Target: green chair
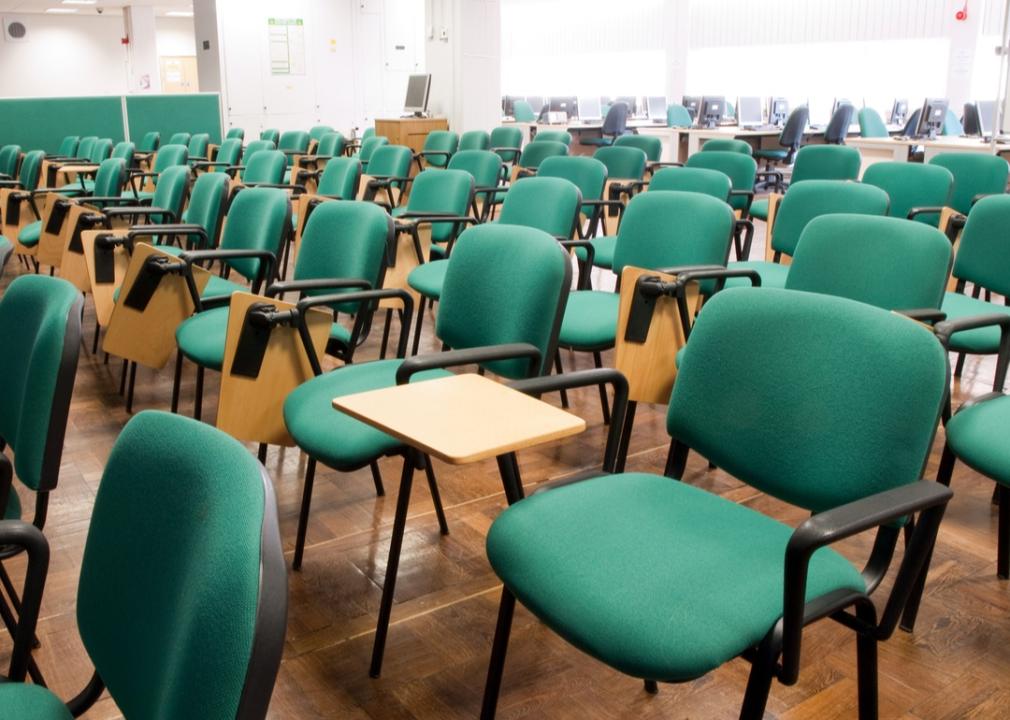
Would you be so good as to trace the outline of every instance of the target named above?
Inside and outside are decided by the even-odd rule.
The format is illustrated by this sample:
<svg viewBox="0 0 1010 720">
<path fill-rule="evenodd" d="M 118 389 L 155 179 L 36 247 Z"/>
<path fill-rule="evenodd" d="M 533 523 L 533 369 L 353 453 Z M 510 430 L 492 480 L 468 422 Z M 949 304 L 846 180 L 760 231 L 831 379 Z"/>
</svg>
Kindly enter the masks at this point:
<svg viewBox="0 0 1010 720">
<path fill-rule="evenodd" d="M 170 138 L 167 144 L 170 145 L 182 145 L 187 146 L 191 138 L 191 133 L 187 132 L 177 132 L 170 136 Z"/>
<path fill-rule="evenodd" d="M 887 193 L 874 186 L 835 180 L 807 180 L 791 185 L 778 206 L 771 232 L 770 245 L 773 255 L 772 261 L 748 261 L 731 263 L 729 268 L 754 270 L 760 275 L 762 287 L 784 288 L 789 266 L 780 263 L 783 255 L 793 256 L 803 230 L 810 221 L 819 216 L 835 213 L 844 213 L 882 216 L 887 214 L 889 203 Z M 829 146 L 834 149 L 853 149 L 843 146 Z M 727 287 L 738 284 L 729 280 Z"/>
<path fill-rule="evenodd" d="M 142 153 L 152 153 L 157 151 L 160 145 L 160 133 L 157 131 L 151 131 L 144 134 L 137 146 L 137 152 Z"/>
<path fill-rule="evenodd" d="M 366 172 L 368 178 L 363 198 L 387 203 L 389 211 L 400 204 L 402 193 L 410 181 L 410 168 L 413 157 L 412 151 L 407 146 L 383 144 L 374 151 L 369 159 Z M 384 202 L 377 199 L 380 192 L 386 196 Z"/>
<path fill-rule="evenodd" d="M 241 156 L 243 151 L 242 144 L 242 140 L 238 138 L 227 138 L 221 144 L 213 161 L 198 161 L 191 164 L 195 171 L 203 170 L 211 172 L 225 173 L 230 168 L 239 165 Z"/>
<path fill-rule="evenodd" d="M 603 194 L 607 179 L 608 171 L 607 166 L 598 159 L 581 156 L 555 156 L 544 160 L 538 169 L 537 177 L 550 177 L 564 179 L 574 184 L 580 191 L 582 202 L 579 219 L 576 229 L 579 239 L 595 238 L 603 209 L 606 205 L 603 200 Z M 585 261 L 585 251 L 580 249 L 579 259 Z"/>
<path fill-rule="evenodd" d="M 130 420 L 117 439 L 101 479 L 90 521 L 77 591 L 76 620 L 83 646 L 95 669 L 86 687 L 65 705 L 48 689 L 15 681 L 0 685 L 0 714 L 11 720 L 68 720 L 85 712 L 101 698 L 106 687 L 119 712 L 131 717 L 265 718 L 283 649 L 287 609 L 287 581 L 272 484 L 263 467 L 238 442 L 210 426 L 158 412 L 145 412 Z M 48 560 L 46 538 L 29 528 L 0 523 L 0 538 L 12 537 L 36 556 Z M 32 620 L 14 653 L 20 664 L 28 655 L 45 577 L 45 561 L 33 576 Z"/>
<path fill-rule="evenodd" d="M 488 132 L 481 130 L 466 131 L 460 136 L 458 149 L 459 151 L 474 150 L 490 150 L 491 146 L 491 139 Z"/>
<path fill-rule="evenodd" d="M 889 136 L 887 128 L 883 120 L 877 111 L 869 107 L 864 107 L 858 111 L 857 117 L 860 130 L 860 137 L 885 138 Z"/>
<path fill-rule="evenodd" d="M 305 131 L 286 131 L 280 135 L 278 142 L 277 149 L 285 154 L 287 158 L 289 167 L 292 164 L 294 156 L 307 154 L 311 138 L 309 133 Z"/>
<path fill-rule="evenodd" d="M 797 152 L 800 148 L 809 119 L 809 112 L 807 106 L 799 106 L 791 112 L 778 139 L 779 148 L 759 148 L 754 151 L 754 157 L 765 162 L 765 167 L 761 174 L 764 186 L 773 186 L 779 189 L 783 188 L 781 171 L 774 170 L 774 166 L 791 164 Z"/>
<path fill-rule="evenodd" d="M 599 137 L 586 137 L 584 133 L 580 136 L 580 144 L 599 147 L 611 146 L 617 138 L 628 132 L 627 123 L 629 108 L 627 102 L 619 101 L 606 108 L 605 114 L 601 128 Z"/>
<path fill-rule="evenodd" d="M 18 214 L 31 212 L 35 219 L 20 229 L 18 236 L 19 243 L 23 237 L 28 243 L 22 243 L 27 249 L 37 245 L 41 232 L 41 218 L 34 201 L 34 196 L 41 180 L 41 167 L 45 154 L 43 150 L 33 150 L 25 154 L 20 166 L 16 180 L 8 180 L 0 179 L 0 189 L 10 188 L 19 191 L 9 194 L 6 207 L 0 209 L 7 222 L 13 222 L 9 214 L 15 207 Z M 19 254 L 26 267 L 29 263 L 28 253 Z M 2 246 L 10 244 L 10 240 L 0 235 L 3 239 Z M 39 263 L 32 257 L 37 272 Z"/>
<path fill-rule="evenodd" d="M 511 165 L 516 163 L 522 150 L 523 142 L 523 134 L 521 129 L 513 126 L 502 126 L 493 129 L 490 134 L 491 150 L 499 154 L 504 163 Z"/>
<path fill-rule="evenodd" d="M 381 285 L 385 264 L 386 244 L 390 236 L 390 222 L 381 209 L 373 205 L 351 201 L 344 203 L 322 203 L 313 210 L 307 222 L 302 238 L 292 280 L 274 283 L 265 289 L 264 295 L 281 299 L 288 293 L 298 293 L 303 297 L 335 293 L 345 289 L 367 290 Z M 226 303 L 194 314 L 177 328 L 176 337 L 179 350 L 177 372 L 183 357 L 197 365 L 200 377 L 207 368 L 219 372 L 223 366 L 230 308 Z M 351 330 L 335 321 L 331 327 L 327 352 L 349 363 L 371 322 L 364 322 L 370 311 Z M 332 309 L 354 315 L 359 313 L 359 303 L 332 304 Z M 173 392 L 173 413 L 177 407 L 178 385 Z M 202 398 L 198 398 L 197 406 L 202 412 Z M 272 252 L 274 240 L 267 238 Z"/>
<path fill-rule="evenodd" d="M 856 148 L 837 145 L 809 145 L 802 148 L 796 153 L 795 162 L 789 184 L 785 183 L 780 172 L 772 171 L 777 178 L 774 184 L 780 189 L 799 182 L 809 180 L 857 180 L 861 165 L 861 155 Z M 752 202 L 749 215 L 767 221 L 768 211 L 768 199 L 763 199 Z M 767 176 L 768 172 L 761 175 Z"/>
<path fill-rule="evenodd" d="M 308 459 L 293 565 L 296 570 L 301 568 L 316 465 L 320 462 L 343 473 L 370 466 L 377 485 L 381 487 L 377 460 L 383 456 L 407 453 L 398 440 L 333 409 L 332 398 L 347 394 L 392 386 L 408 380 L 404 373 L 419 362 L 434 368 L 413 376 L 415 381 L 448 375 L 443 368 L 470 362 L 508 379 L 546 374 L 553 356 L 559 323 L 571 280 L 571 267 L 568 258 L 551 236 L 538 230 L 495 223 L 469 228 L 460 235 L 451 254 L 434 334 L 453 351 L 403 360 L 409 334 L 407 326 L 401 330 L 397 358 L 347 365 L 318 376 L 291 392 L 283 405 L 286 428 Z M 443 533 L 447 530 L 430 461 L 424 462 Z M 410 316 L 410 298 L 401 291 L 387 290 L 356 294 L 361 301 L 369 297 L 400 297 Z M 408 505 L 401 501 L 394 523 L 394 538 L 402 535 Z M 405 467 L 399 491 L 401 500 L 409 496 L 413 463 Z M 387 617 L 394 584 L 387 576 L 382 603 Z M 543 186 L 564 181 L 537 178 L 518 182 L 516 188 L 526 183 L 538 183 Z M 393 568 L 398 558 L 398 542 L 390 546 Z"/>
<path fill-rule="evenodd" d="M 715 170 L 723 173 L 730 178 L 732 186 L 730 205 L 745 218 L 751 215 L 751 210 L 754 203 L 754 183 L 757 172 L 757 165 L 753 158 L 744 153 L 732 151 L 707 150 L 695 154 L 688 158 L 685 167 L 690 168 Z"/>
<path fill-rule="evenodd" d="M 516 100 L 513 105 L 513 115 L 516 122 L 535 122 L 537 118 L 537 114 L 528 102 L 524 100 Z"/>
<path fill-rule="evenodd" d="M 379 148 L 389 144 L 388 138 L 381 136 L 373 136 L 362 139 L 357 156 L 362 165 L 362 170 L 367 173 L 370 159 L 374 152 Z"/>
<path fill-rule="evenodd" d="M 14 179 L 17 175 L 22 153 L 19 145 L 10 144 L 0 147 L 0 179 Z"/>
<path fill-rule="evenodd" d="M 45 157 L 45 152 L 41 150 L 33 150 L 24 154 L 16 174 L 17 180 L 6 179 L 0 180 L 0 188 L 14 188 L 30 192 L 38 188 L 40 179 L 41 164 Z"/>
<path fill-rule="evenodd" d="M 76 155 L 75 154 L 76 159 L 84 160 L 86 161 L 90 156 L 95 144 L 100 139 L 96 136 L 86 136 L 81 138 Z"/>
<path fill-rule="evenodd" d="M 964 128 L 954 111 L 948 108 L 946 112 L 945 120 L 942 130 L 942 135 L 955 136 L 960 136 L 964 134 Z"/>
<path fill-rule="evenodd" d="M 96 140 L 88 157 L 88 163 L 97 164 L 110 157 L 114 146 L 112 140 L 107 138 L 103 138 Z"/>
<path fill-rule="evenodd" d="M 460 150 L 449 160 L 448 169 L 463 170 L 469 172 L 474 179 L 474 198 L 471 210 L 475 218 L 482 222 L 486 221 L 490 215 L 496 199 L 496 190 L 501 179 L 504 165 L 499 154 L 486 150 Z"/>
<path fill-rule="evenodd" d="M 561 142 L 546 140 L 532 142 L 526 145 L 514 166 L 517 179 L 529 175 L 534 174 L 542 161 L 549 157 L 569 155 L 569 146 Z"/>
<path fill-rule="evenodd" d="M 196 133 L 191 136 L 187 146 L 190 161 L 197 160 L 208 160 L 208 146 L 210 142 L 210 136 L 206 133 Z"/>
<path fill-rule="evenodd" d="M 319 139 L 315 151 L 316 158 L 327 158 L 339 157 L 343 155 L 348 142 L 342 133 L 336 132 L 328 132 Z"/>
<path fill-rule="evenodd" d="M 272 143 L 275 149 L 277 148 L 280 137 L 280 130 L 273 128 L 268 128 L 261 131 L 259 139 L 268 141 Z"/>
<path fill-rule="evenodd" d="M 86 177 L 84 172 L 77 175 L 77 182 L 68 184 L 57 189 L 61 194 L 80 195 L 85 194 L 108 195 L 108 192 L 95 192 L 96 181 L 92 178 Z M 134 167 L 135 145 L 128 141 L 121 141 L 114 146 L 109 157 L 111 159 L 122 159 L 127 168 Z M 120 183 L 120 193 L 122 188 Z"/>
<path fill-rule="evenodd" d="M 916 576 L 926 564 L 950 490 L 921 478 L 946 392 L 947 356 L 930 332 L 900 316 L 847 299 L 779 290 L 737 289 L 715 295 L 698 318 L 668 406 L 667 429 L 673 439 L 664 476 L 636 473 L 596 476 L 539 491 L 499 514 L 487 536 L 487 552 L 492 568 L 504 583 L 481 718 L 495 717 L 516 598 L 549 628 L 593 658 L 648 683 L 694 681 L 739 656 L 752 664 L 740 718 L 763 718 L 773 679 L 790 686 L 798 680 L 804 626 L 828 616 L 857 632 L 860 716 L 877 716 L 876 644 L 892 634 Z M 680 481 L 689 447 L 753 488 L 814 515 L 794 529 L 748 506 Z M 879 620 L 870 596 L 891 565 L 906 516 L 919 513 Z M 829 547 L 832 543 L 875 528 L 874 560 L 863 570 Z M 623 471 L 623 457 L 605 464 L 604 472 Z M 538 383 L 532 391 L 550 391 L 549 383 Z M 790 382 L 782 383 L 783 367 L 789 367 Z"/>
<path fill-rule="evenodd" d="M 627 134 L 617 138 L 612 146 L 622 147 L 624 146 L 638 148 L 645 152 L 649 163 L 657 163 L 661 160 L 662 152 L 662 141 L 657 136 L 634 134 Z"/>
<path fill-rule="evenodd" d="M 541 130 L 534 135 L 531 142 L 559 142 L 564 144 L 570 148 L 572 140 L 571 132 L 562 130 Z"/>
<path fill-rule="evenodd" d="M 32 525 L 42 530 L 47 517 L 50 495 L 58 484 L 71 398 L 80 351 L 83 298 L 78 290 L 66 280 L 40 275 L 23 275 L 11 281 L 0 300 L 0 334 L 4 339 L 4 350 L 0 358 L 0 447 L 10 447 L 16 484 L 11 484 L 11 473 L 0 468 L 0 500 L 5 520 L 20 520 L 22 516 L 22 496 L 26 491 L 34 496 Z M 14 557 L 20 552 L 4 543 L 0 560 Z M 6 569 L 0 563 L 0 578 L 7 589 L 12 587 Z M 14 617 L 6 600 L 0 593 L 0 603 L 7 618 Z M 39 681 L 38 669 L 30 662 L 33 680 Z M 19 598 L 11 597 L 11 603 L 17 610 Z"/>
<path fill-rule="evenodd" d="M 103 211 L 108 222 L 117 217 L 130 217 L 135 224 L 142 216 L 150 223 L 167 224 L 179 222 L 188 193 L 191 179 L 190 169 L 185 165 L 177 165 L 166 168 L 161 174 L 158 185 L 153 193 L 145 194 L 133 205 L 118 204 L 112 207 L 106 207 Z M 122 193 L 120 202 L 130 202 L 131 196 L 127 193 Z"/>
<path fill-rule="evenodd" d="M 666 123 L 668 127 L 673 127 L 688 128 L 692 126 L 693 122 L 690 114 L 686 107 L 680 104 L 672 103 L 667 106 Z"/>
<path fill-rule="evenodd" d="M 334 132 L 334 128 L 328 125 L 316 125 L 309 129 L 309 140 L 319 142 L 324 135 Z"/>
<path fill-rule="evenodd" d="M 926 212 L 924 208 L 936 208 L 945 206 L 948 202 L 954 182 L 953 175 L 945 168 L 938 165 L 906 162 L 877 162 L 868 166 L 863 174 L 862 183 L 882 188 L 890 196 L 890 206 L 888 214 L 892 217 L 912 219 L 934 225 L 938 223 L 939 215 L 935 212 Z"/>
<path fill-rule="evenodd" d="M 696 192 L 711 196 L 725 202 L 729 202 L 732 185 L 730 178 L 723 172 L 711 169 L 692 167 L 668 167 L 660 170 L 655 173 L 649 183 L 648 192 L 661 191 Z"/>
<path fill-rule="evenodd" d="M 250 186 L 264 185 L 269 186 L 276 186 L 282 183 L 287 167 L 287 159 L 281 150 L 262 150 L 247 156 L 241 178 L 243 185 Z"/>
<path fill-rule="evenodd" d="M 329 160 L 323 169 L 318 180 L 316 194 L 336 199 L 353 200 L 357 196 L 361 173 L 361 164 L 356 157 L 334 157 Z"/>
<path fill-rule="evenodd" d="M 62 139 L 55 155 L 58 158 L 70 158 L 74 156 L 79 145 L 80 137 L 71 135 L 72 136 L 66 136 Z"/>
<path fill-rule="evenodd" d="M 743 140 L 728 138 L 714 138 L 705 141 L 701 146 L 700 151 L 705 152 L 715 151 L 722 152 L 731 152 L 749 155 L 753 155 L 753 147 L 747 142 Z"/>
<path fill-rule="evenodd" d="M 604 199 L 613 202 L 625 203 L 644 187 L 644 179 L 648 163 L 647 155 L 638 147 L 622 147 L 614 145 L 597 149 L 592 156 L 607 166 L 607 185 Z M 621 208 L 611 204 L 601 216 L 601 229 L 607 235 L 607 217 L 616 219 L 619 223 L 621 215 Z M 599 263 L 607 262 L 603 250 L 597 259 L 597 266 L 608 267 Z"/>
<path fill-rule="evenodd" d="M 169 168 L 179 166 L 184 166 L 188 168 L 188 150 L 185 144 L 169 144 L 161 147 L 156 156 L 154 165 L 150 172 L 132 172 L 129 178 L 129 188 L 123 192 L 124 197 L 131 197 L 135 200 L 150 199 L 153 195 L 153 191 L 146 191 L 141 189 L 141 181 L 146 178 L 150 179 L 156 189 L 159 180 L 162 173 Z"/>
<path fill-rule="evenodd" d="M 994 194 L 1005 194 L 1008 177 L 1008 164 L 1002 157 L 979 153 L 940 153 L 930 159 L 929 164 L 946 168 L 954 176 L 954 184 L 948 205 L 962 215 L 967 215 L 974 202 L 982 196 Z"/>
<path fill-rule="evenodd" d="M 196 250 L 211 249 L 217 246 L 229 197 L 230 178 L 224 173 L 206 173 L 197 177 L 190 189 L 188 202 L 178 224 L 134 226 L 127 235 L 134 239 L 143 237 L 156 238 L 161 242 L 178 244 L 156 244 L 160 250 L 179 256 L 186 250 Z"/>
<path fill-rule="evenodd" d="M 233 127 L 228 130 L 226 134 L 225 139 L 237 139 L 241 141 L 244 140 L 244 129 L 238 128 Z"/>
<path fill-rule="evenodd" d="M 419 171 L 423 170 L 422 160 L 430 167 L 445 168 L 453 154 L 457 151 L 459 144 L 459 135 L 453 131 L 431 131 L 425 139 L 422 150 L 414 156 Z"/>
<path fill-rule="evenodd" d="M 363 132 L 361 138 L 362 141 L 366 140 L 371 137 L 375 136 L 375 127 L 367 127 Z"/>
</svg>

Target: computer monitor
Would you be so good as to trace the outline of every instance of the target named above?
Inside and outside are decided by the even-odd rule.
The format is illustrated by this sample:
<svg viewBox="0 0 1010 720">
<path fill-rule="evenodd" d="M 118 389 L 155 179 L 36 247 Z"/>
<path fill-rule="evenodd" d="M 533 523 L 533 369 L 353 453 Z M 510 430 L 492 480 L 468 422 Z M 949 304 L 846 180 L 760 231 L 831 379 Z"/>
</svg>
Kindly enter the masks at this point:
<svg viewBox="0 0 1010 720">
<path fill-rule="evenodd" d="M 600 96 L 589 96 L 587 97 L 579 97 L 577 101 L 578 114 L 579 120 L 598 120 L 602 118 L 602 105 Z"/>
<path fill-rule="evenodd" d="M 908 117 L 908 100 L 896 98 L 893 103 L 890 118 L 890 124 L 895 125 L 904 125 Z"/>
<path fill-rule="evenodd" d="M 990 137 L 995 133 L 996 117 L 996 101 L 990 101 L 980 100 L 975 102 L 978 115 L 980 134 L 985 137 Z"/>
<path fill-rule="evenodd" d="M 551 96 L 550 101 L 549 112 L 565 112 L 570 119 L 578 114 L 577 99 L 575 96 Z"/>
<path fill-rule="evenodd" d="M 948 108 L 948 100 L 940 98 L 927 98 L 922 108 L 915 131 L 917 137 L 929 139 L 935 139 L 938 133 L 942 132 Z"/>
<path fill-rule="evenodd" d="M 539 115 L 542 111 L 545 105 L 545 98 L 542 96 L 528 96 L 526 99 L 535 114 Z"/>
<path fill-rule="evenodd" d="M 854 106 L 852 102 L 845 98 L 838 98 L 836 97 L 833 102 L 831 112 L 831 118 L 836 113 L 840 106 L 845 105 Z"/>
<path fill-rule="evenodd" d="M 527 99 L 523 96 L 515 96 L 507 95 L 503 97 L 502 107 L 503 115 L 510 117 L 514 116 L 514 105 L 516 101 L 524 101 Z"/>
<path fill-rule="evenodd" d="M 692 120 L 697 119 L 699 108 L 701 104 L 702 98 L 698 96 L 682 96 L 682 104 L 687 110 Z"/>
<path fill-rule="evenodd" d="M 701 106 L 698 118 L 698 125 L 702 127 L 713 128 L 717 126 L 721 120 L 725 111 L 725 98 L 721 96 L 704 96 L 702 100 Z"/>
<path fill-rule="evenodd" d="M 628 107 L 628 112 L 629 116 L 634 116 L 638 114 L 639 107 L 638 106 L 638 98 L 634 96 L 619 96 L 615 98 L 615 102 L 624 102 Z"/>
<path fill-rule="evenodd" d="M 652 120 L 657 121 L 666 122 L 667 104 L 665 96 L 651 96 L 647 98 L 647 107 L 648 117 Z"/>
<path fill-rule="evenodd" d="M 431 79 L 431 74 L 415 74 L 409 76 L 404 106 L 404 112 L 411 112 L 416 116 L 422 116 L 427 110 Z"/>
<path fill-rule="evenodd" d="M 769 102 L 768 120 L 770 124 L 780 126 L 786 123 L 789 112 L 789 103 L 785 98 L 779 97 L 772 97 Z"/>
<path fill-rule="evenodd" d="M 737 103 L 737 118 L 739 126 L 761 125 L 763 120 L 762 113 L 762 99 L 759 97 L 739 97 Z"/>
</svg>

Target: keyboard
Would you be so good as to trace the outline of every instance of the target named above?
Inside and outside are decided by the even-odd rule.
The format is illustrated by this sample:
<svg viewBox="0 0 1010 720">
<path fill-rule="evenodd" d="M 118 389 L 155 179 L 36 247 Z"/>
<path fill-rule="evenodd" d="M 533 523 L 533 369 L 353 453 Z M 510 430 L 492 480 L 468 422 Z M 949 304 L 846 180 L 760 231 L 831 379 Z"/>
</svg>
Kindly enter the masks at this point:
<svg viewBox="0 0 1010 720">
<path fill-rule="evenodd" d="M 782 129 L 780 127 L 772 124 L 764 124 L 762 125 L 746 125 L 742 126 L 742 130 L 753 131 L 778 131 Z"/>
</svg>

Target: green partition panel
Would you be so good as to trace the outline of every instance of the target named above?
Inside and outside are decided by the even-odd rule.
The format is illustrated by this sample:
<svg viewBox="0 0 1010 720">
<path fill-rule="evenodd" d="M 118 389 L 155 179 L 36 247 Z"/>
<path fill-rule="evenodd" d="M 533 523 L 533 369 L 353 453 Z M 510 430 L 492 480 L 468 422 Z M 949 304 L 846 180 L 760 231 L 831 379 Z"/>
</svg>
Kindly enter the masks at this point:
<svg viewBox="0 0 1010 720">
<path fill-rule="evenodd" d="M 131 140 L 138 142 L 149 131 L 160 131 L 162 144 L 175 132 L 208 133 L 212 143 L 220 143 L 222 135 L 221 124 L 220 97 L 218 93 L 195 93 L 189 94 L 139 95 L 126 95 L 127 115 Z"/>
<path fill-rule="evenodd" d="M 0 99 L 0 144 L 19 144 L 25 149 L 41 149 L 51 153 L 56 152 L 63 137 L 70 135 L 84 136 L 95 135 L 118 142 L 124 139 L 122 96 Z"/>
</svg>

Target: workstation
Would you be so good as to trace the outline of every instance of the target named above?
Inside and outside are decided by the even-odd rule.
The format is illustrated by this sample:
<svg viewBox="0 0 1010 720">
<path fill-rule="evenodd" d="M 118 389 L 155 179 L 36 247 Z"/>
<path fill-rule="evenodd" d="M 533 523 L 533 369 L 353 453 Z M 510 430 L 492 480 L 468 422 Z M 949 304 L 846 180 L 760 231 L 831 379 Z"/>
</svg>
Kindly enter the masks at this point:
<svg viewBox="0 0 1010 720">
<path fill-rule="evenodd" d="M 0 719 L 139 718 L 741 718 L 759 720 L 1010 718 L 1004 689 L 1010 638 L 1010 143 L 1010 0 L 839 4 L 821 0 L 635 0 L 618 8 L 599 0 L 0 0 Z"/>
</svg>

